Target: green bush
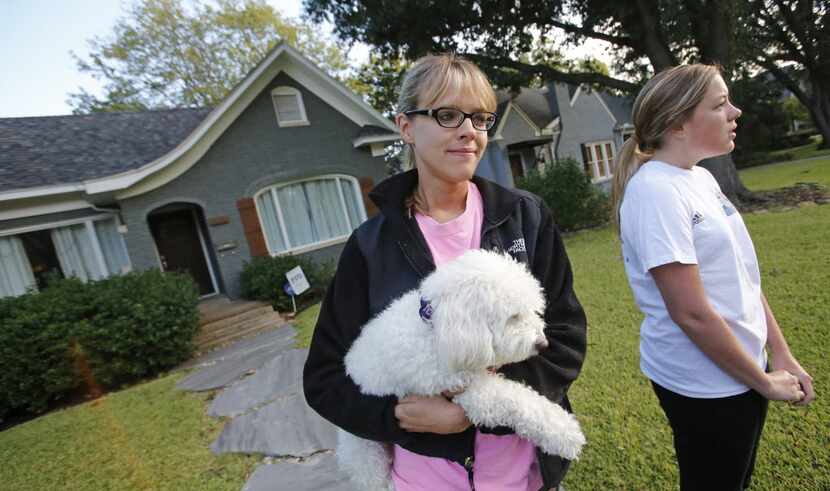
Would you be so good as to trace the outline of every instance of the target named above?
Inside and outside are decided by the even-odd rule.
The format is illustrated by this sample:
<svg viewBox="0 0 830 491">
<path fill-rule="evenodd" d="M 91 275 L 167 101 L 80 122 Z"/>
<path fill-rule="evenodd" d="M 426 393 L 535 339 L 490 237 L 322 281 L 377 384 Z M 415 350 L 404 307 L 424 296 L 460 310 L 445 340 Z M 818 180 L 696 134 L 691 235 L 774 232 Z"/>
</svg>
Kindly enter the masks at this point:
<svg viewBox="0 0 830 491">
<path fill-rule="evenodd" d="M 516 186 L 540 196 L 551 210 L 560 229 L 570 231 L 603 224 L 608 220 L 610 207 L 609 198 L 593 184 L 577 162 L 572 159 L 563 159 L 541 166 L 539 170 L 533 169 L 525 177 L 518 180 Z"/>
<path fill-rule="evenodd" d="M 97 282 L 84 283 L 74 278 L 53 280 L 40 292 L 31 292 L 18 297 L 0 299 L 0 399 L 0 419 L 10 413 L 40 413 L 79 391 L 100 391 L 116 387 L 122 383 L 153 375 L 176 365 L 189 357 L 193 349 L 191 341 L 198 327 L 197 294 L 191 279 L 182 275 L 149 271 L 118 276 Z"/>
<path fill-rule="evenodd" d="M 310 285 L 309 290 L 296 297 L 298 311 L 320 300 L 324 294 L 327 287 L 333 277 L 335 266 L 333 261 L 317 264 L 305 258 L 296 256 L 278 256 L 276 257 L 256 257 L 245 263 L 240 278 L 242 296 L 247 299 L 265 301 L 271 303 L 277 311 L 285 312 L 293 309 L 291 299 L 284 291 L 283 287 L 287 281 L 285 273 L 299 265 L 302 269 Z"/>
</svg>

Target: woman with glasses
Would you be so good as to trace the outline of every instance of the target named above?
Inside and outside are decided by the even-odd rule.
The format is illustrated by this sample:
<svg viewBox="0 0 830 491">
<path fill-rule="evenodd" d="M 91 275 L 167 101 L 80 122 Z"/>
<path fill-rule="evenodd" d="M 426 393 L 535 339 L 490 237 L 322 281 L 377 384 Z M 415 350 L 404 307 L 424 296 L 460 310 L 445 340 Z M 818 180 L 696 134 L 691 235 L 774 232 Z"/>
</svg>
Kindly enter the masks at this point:
<svg viewBox="0 0 830 491">
<path fill-rule="evenodd" d="M 395 299 L 418 285 L 433 269 L 473 248 L 505 251 L 526 264 L 545 288 L 548 348 L 528 361 L 495 368 L 507 378 L 521 381 L 569 410 L 567 390 L 580 371 L 586 348 L 586 318 L 573 290 L 571 268 L 551 213 L 538 197 L 520 190 L 507 189 L 473 175 L 487 147 L 488 132 L 497 122 L 495 93 L 485 75 L 471 62 L 453 55 L 424 56 L 407 72 L 401 87 L 396 122 L 408 151 L 411 170 L 384 180 L 369 194 L 381 212 L 360 226 L 345 245 L 337 271 L 324 299 L 304 371 L 304 390 L 309 405 L 334 424 L 362 438 L 394 443 L 392 478 L 397 490 L 556 490 L 570 463 L 542 452 L 507 428 L 473 428 L 460 407 L 451 401 L 452 394 L 432 396 L 378 397 L 364 396 L 344 372 L 343 359 L 362 326 Z"/>
</svg>

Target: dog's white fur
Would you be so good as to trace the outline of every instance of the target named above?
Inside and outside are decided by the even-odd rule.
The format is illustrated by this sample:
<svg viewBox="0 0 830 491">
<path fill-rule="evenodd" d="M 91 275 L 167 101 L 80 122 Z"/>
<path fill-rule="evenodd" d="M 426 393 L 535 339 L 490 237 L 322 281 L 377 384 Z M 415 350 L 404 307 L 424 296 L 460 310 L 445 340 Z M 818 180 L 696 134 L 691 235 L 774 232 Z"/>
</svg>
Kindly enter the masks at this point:
<svg viewBox="0 0 830 491">
<path fill-rule="evenodd" d="M 544 340 L 544 299 L 540 285 L 524 266 L 507 255 L 481 250 L 472 250 L 441 266 L 423 281 L 419 290 L 410 291 L 390 304 L 388 308 L 366 324 L 345 357 L 346 372 L 365 394 L 379 396 L 394 395 L 401 397 L 411 394 L 430 395 L 463 390 L 452 399 L 463 408 L 469 420 L 476 426 L 507 426 L 548 453 L 572 459 L 577 457 L 585 441 L 576 419 L 560 407 L 527 386 L 488 372 L 488 368 L 521 361 L 538 354 L 537 343 Z M 341 430 L 338 434 L 337 456 L 340 467 L 361 490 L 392 490 L 390 445 L 362 439 Z M 433 309 L 431 321 L 426 323 L 419 314 L 422 298 L 428 299 Z"/>
</svg>

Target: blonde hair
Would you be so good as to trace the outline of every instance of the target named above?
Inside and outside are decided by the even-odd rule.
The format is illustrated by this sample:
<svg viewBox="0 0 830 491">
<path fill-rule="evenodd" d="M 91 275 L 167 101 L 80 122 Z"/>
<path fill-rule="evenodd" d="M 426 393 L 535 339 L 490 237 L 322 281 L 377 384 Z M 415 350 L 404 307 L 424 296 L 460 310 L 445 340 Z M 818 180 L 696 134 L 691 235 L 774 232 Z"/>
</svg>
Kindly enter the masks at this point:
<svg viewBox="0 0 830 491">
<path fill-rule="evenodd" d="M 439 100 L 448 94 L 469 95 L 476 99 L 479 108 L 486 111 L 495 112 L 497 105 L 496 95 L 488 78 L 477 66 L 470 61 L 453 53 L 445 53 L 425 56 L 417 60 L 404 76 L 399 92 L 397 107 L 399 113 L 417 109 L 429 108 Z M 406 209 L 413 209 L 426 214 L 426 204 L 417 187 L 405 201 Z M 415 156 L 410 144 L 403 150 L 403 158 L 406 168 L 416 168 Z"/>
<path fill-rule="evenodd" d="M 641 90 L 635 100 L 632 112 L 632 121 L 636 131 L 624 144 L 615 161 L 612 191 L 614 222 L 619 234 L 619 213 L 626 186 L 633 175 L 639 170 L 640 166 L 652 158 L 655 151 L 660 148 L 663 139 L 670 129 L 680 126 L 690 118 L 695 108 L 702 100 L 712 80 L 722 72 L 718 65 L 692 64 L 670 68 L 662 71 L 649 80 Z"/>
</svg>

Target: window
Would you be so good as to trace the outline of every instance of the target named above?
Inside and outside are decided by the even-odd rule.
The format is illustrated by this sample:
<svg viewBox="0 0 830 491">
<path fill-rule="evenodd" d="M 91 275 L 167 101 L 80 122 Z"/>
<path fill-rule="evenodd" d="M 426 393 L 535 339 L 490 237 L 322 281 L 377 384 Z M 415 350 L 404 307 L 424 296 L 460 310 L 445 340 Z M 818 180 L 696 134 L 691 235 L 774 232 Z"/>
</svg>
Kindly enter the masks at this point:
<svg viewBox="0 0 830 491">
<path fill-rule="evenodd" d="M 84 281 L 103 279 L 109 276 L 129 271 L 131 267 L 125 245 L 114 218 L 106 217 L 66 223 L 56 226 L 22 230 L 16 234 L 0 236 L 0 297 L 24 294 L 28 288 L 42 288 L 50 274 L 66 277 L 74 276 Z"/>
<path fill-rule="evenodd" d="M 613 143 L 609 141 L 586 143 L 581 146 L 583 159 L 584 172 L 595 181 L 602 180 L 609 178 L 613 175 L 613 162 L 614 156 Z"/>
<path fill-rule="evenodd" d="M 278 87 L 272 90 L 271 95 L 279 127 L 304 126 L 310 124 L 307 118 L 301 92 L 293 87 Z"/>
<path fill-rule="evenodd" d="M 345 239 L 366 217 L 359 186 L 356 179 L 343 176 L 332 176 L 274 186 L 264 189 L 255 195 L 256 207 L 269 252 L 273 255 L 290 252 L 296 253 L 331 244 Z"/>
</svg>

